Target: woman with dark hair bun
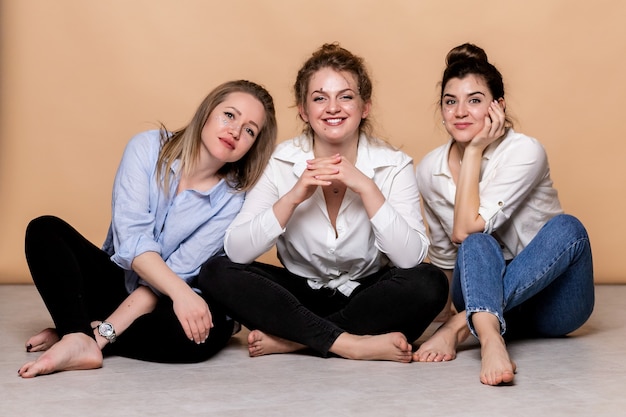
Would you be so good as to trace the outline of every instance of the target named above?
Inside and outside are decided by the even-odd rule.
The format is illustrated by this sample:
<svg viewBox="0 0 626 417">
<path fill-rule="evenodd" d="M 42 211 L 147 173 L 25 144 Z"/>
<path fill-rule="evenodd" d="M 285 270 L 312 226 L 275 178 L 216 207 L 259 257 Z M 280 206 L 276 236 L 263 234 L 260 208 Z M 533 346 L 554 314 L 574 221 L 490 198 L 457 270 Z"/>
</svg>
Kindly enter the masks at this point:
<svg viewBox="0 0 626 417">
<path fill-rule="evenodd" d="M 472 44 L 462 44 L 448 53 L 441 83 L 440 108 L 444 126 L 451 138 L 448 142 L 426 155 L 417 167 L 417 177 L 431 240 L 429 255 L 431 262 L 444 270 L 451 281 L 451 297 L 458 314 L 452 316 L 413 355 L 413 360 L 428 362 L 455 359 L 457 346 L 472 333 L 480 340 L 482 361 L 480 382 L 490 385 L 513 382 L 516 366 L 507 353 L 504 337 L 559 337 L 576 330 L 587 320 L 593 310 L 594 290 L 591 248 L 586 230 L 575 217 L 564 214 L 551 179 L 547 156 L 541 144 L 536 140 L 513 130 L 513 122 L 507 117 L 502 76 L 495 66 L 490 63 L 484 50 Z"/>
</svg>

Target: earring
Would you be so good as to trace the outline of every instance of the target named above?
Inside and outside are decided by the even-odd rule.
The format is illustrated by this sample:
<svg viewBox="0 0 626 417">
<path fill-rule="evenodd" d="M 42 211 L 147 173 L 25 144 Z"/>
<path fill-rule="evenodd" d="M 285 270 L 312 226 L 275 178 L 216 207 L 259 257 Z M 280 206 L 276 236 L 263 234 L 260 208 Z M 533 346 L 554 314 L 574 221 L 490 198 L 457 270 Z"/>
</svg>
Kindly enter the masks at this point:
<svg viewBox="0 0 626 417">
<path fill-rule="evenodd" d="M 442 120 L 442 124 L 445 125 L 445 120 Z"/>
</svg>

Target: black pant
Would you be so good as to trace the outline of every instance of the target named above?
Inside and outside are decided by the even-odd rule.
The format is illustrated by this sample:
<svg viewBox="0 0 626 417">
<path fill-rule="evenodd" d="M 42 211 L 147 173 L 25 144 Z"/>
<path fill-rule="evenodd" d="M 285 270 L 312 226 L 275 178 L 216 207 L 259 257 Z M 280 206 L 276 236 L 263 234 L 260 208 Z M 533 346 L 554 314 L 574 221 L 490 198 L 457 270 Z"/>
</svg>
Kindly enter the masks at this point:
<svg viewBox="0 0 626 417">
<path fill-rule="evenodd" d="M 124 270 L 110 260 L 109 255 L 88 241 L 67 223 L 53 216 L 43 216 L 31 221 L 27 228 L 25 242 L 26 258 L 35 284 L 55 324 L 59 337 L 72 333 L 81 332 L 94 337 L 90 322 L 98 320 L 105 320 L 128 296 L 125 286 Z M 111 344 L 107 345 L 102 352 L 107 355 L 117 355 L 155 362 L 188 363 L 206 360 L 226 345 L 232 333 L 233 322 L 217 309 L 211 308 L 214 327 L 205 343 L 198 345 L 187 338 L 172 308 L 172 301 L 167 297 L 161 297 L 154 311 L 139 318 Z"/>
<path fill-rule="evenodd" d="M 327 357 L 330 348 L 339 335 L 344 332 L 360 335 L 371 335 L 400 331 L 412 342 L 419 337 L 444 306 L 447 299 L 448 281 L 441 270 L 425 262 L 411 269 L 387 268 L 373 275 L 359 279 L 360 284 L 348 298 L 338 291 L 323 288 L 319 290 L 312 289 L 304 278 L 292 274 L 284 268 L 255 262 L 247 265 L 233 263 L 226 257 L 214 257 L 205 264 L 198 275 L 198 286 L 214 304 L 220 304 L 227 313 L 250 329 L 257 329 L 270 334 L 305 345 Z"/>
</svg>

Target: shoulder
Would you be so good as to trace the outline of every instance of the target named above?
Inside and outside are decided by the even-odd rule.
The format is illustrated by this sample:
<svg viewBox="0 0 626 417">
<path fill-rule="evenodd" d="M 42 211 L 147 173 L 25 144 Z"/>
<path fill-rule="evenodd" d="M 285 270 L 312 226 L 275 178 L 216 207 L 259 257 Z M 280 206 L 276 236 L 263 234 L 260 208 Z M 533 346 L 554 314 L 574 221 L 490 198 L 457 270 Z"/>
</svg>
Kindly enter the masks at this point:
<svg viewBox="0 0 626 417">
<path fill-rule="evenodd" d="M 136 152 L 150 152 L 159 151 L 161 144 L 161 131 L 157 130 L 149 130 L 137 134 L 130 139 L 126 146 L 126 150 L 132 150 Z"/>
<path fill-rule="evenodd" d="M 312 149 L 310 141 L 304 134 L 299 136 L 285 140 L 277 145 L 272 155 L 272 159 L 275 159 L 288 162 L 296 162 L 300 160 L 304 157 L 309 158 L 312 154 Z"/>
<path fill-rule="evenodd" d="M 535 138 L 515 131 L 511 128 L 493 154 L 500 153 L 506 154 L 508 158 L 531 160 L 542 160 L 547 159 L 546 151 L 542 144 Z"/>
<path fill-rule="evenodd" d="M 440 167 L 447 154 L 447 151 L 450 145 L 450 141 L 428 152 L 420 161 L 417 166 L 417 170 L 418 174 L 429 175 L 434 173 L 439 170 L 438 167 Z"/>
<path fill-rule="evenodd" d="M 359 143 L 359 158 L 364 154 L 367 158 L 368 164 L 374 167 L 391 166 L 400 168 L 413 163 L 413 158 L 404 152 L 396 148 L 387 142 L 377 138 L 368 137 L 362 136 Z"/>
</svg>

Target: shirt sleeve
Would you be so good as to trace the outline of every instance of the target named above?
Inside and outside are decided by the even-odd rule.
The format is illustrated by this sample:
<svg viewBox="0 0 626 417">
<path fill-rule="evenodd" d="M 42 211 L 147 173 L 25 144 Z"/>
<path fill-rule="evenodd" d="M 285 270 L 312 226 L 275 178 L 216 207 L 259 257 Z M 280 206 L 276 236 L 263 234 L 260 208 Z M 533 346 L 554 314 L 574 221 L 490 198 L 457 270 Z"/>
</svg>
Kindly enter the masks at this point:
<svg viewBox="0 0 626 417">
<path fill-rule="evenodd" d="M 480 183 L 480 202 L 479 213 L 485 221 L 485 233 L 491 234 L 508 221 L 511 217 L 525 201 L 539 183 L 549 174 L 548 170 L 547 156 L 544 149 L 540 143 L 533 139 L 525 136 L 519 135 L 506 138 L 510 142 L 503 147 L 504 143 L 500 144 L 501 149 L 496 151 L 493 156 L 492 166 L 487 170 Z"/>
<path fill-rule="evenodd" d="M 443 269 L 454 269 L 458 246 L 451 241 L 452 228 L 454 211 L 454 201 L 445 197 L 450 178 L 441 174 L 438 166 L 447 146 L 432 152 L 422 159 L 416 170 L 416 176 L 430 241 L 428 256 L 431 263 Z"/>
<path fill-rule="evenodd" d="M 258 257 L 272 248 L 280 235 L 284 233 L 285 229 L 281 227 L 273 211 L 273 205 L 279 198 L 276 183 L 272 180 L 273 174 L 272 164 L 270 163 L 258 183 L 247 193 L 242 209 L 226 232 L 224 244 L 226 254 L 234 262 L 243 264 L 252 262 Z"/>
<path fill-rule="evenodd" d="M 122 268 L 129 270 L 135 257 L 144 252 L 152 251 L 161 254 L 161 248 L 154 238 L 155 216 L 150 210 L 150 183 L 155 173 L 157 151 L 154 151 L 155 142 L 144 133 L 136 136 L 128 143 L 125 150 L 114 181 L 112 200 L 112 222 L 111 226 L 115 251 L 111 259 Z"/>
<path fill-rule="evenodd" d="M 407 159 L 394 177 L 386 197 L 385 202 L 371 220 L 375 236 L 377 248 L 391 260 L 395 266 L 402 268 L 411 268 L 423 261 L 427 253 L 429 245 L 422 216 L 420 210 L 420 199 L 412 161 Z"/>
<path fill-rule="evenodd" d="M 210 258 L 224 253 L 223 246 L 225 232 L 241 208 L 243 201 L 243 193 L 228 193 L 222 198 L 227 198 L 228 202 L 220 208 L 220 210 L 212 216 L 194 232 L 182 241 L 175 251 L 165 259 L 166 264 L 176 273 L 187 282 L 198 274 L 203 263 Z"/>
</svg>

